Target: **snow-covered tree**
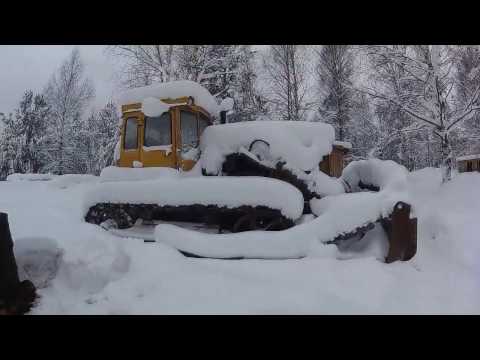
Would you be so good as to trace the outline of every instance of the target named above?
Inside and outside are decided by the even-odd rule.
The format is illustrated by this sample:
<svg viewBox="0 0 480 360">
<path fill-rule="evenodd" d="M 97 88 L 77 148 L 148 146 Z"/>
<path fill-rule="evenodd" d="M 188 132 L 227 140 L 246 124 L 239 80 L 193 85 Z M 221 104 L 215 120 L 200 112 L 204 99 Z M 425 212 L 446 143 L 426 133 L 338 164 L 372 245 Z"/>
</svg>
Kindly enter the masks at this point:
<svg viewBox="0 0 480 360">
<path fill-rule="evenodd" d="M 4 125 L 2 137 L 2 156 L 4 160 L 8 162 L 9 171 L 23 173 L 34 173 L 38 172 L 42 165 L 41 153 L 49 114 L 49 109 L 42 95 L 34 95 L 33 91 L 27 90 L 24 94 L 20 102 L 19 106 L 15 111 L 15 116 L 3 117 L 2 121 Z"/>
<path fill-rule="evenodd" d="M 450 138 L 451 134 L 463 121 L 467 120 L 480 110 L 478 99 L 480 95 L 480 87 L 475 88 L 463 103 L 458 101 L 452 91 L 454 86 L 453 65 L 453 58 L 456 49 L 450 46 L 428 45 L 407 46 L 406 52 L 397 47 L 387 46 L 376 46 L 370 52 L 370 56 L 401 67 L 404 75 L 399 79 L 399 84 L 403 85 L 398 92 L 393 91 L 391 81 L 378 81 L 375 87 L 363 86 L 361 90 L 375 98 L 384 100 L 398 107 L 400 111 L 409 115 L 413 121 L 412 125 L 406 126 L 401 129 L 400 133 L 414 132 L 428 128 L 440 143 L 440 158 L 444 182 L 450 179 L 453 166 L 453 155 Z"/>
<path fill-rule="evenodd" d="M 5 179 L 9 174 L 14 173 L 18 163 L 17 152 L 18 146 L 18 142 L 16 136 L 18 130 L 12 114 L 10 113 L 7 117 L 4 113 L 0 113 L 0 175 L 0 180 Z"/>
<path fill-rule="evenodd" d="M 304 46 L 296 45 L 271 45 L 266 55 L 263 60 L 264 68 L 267 78 L 269 91 L 268 100 L 272 106 L 273 116 L 285 120 L 305 120 L 306 111 L 312 106 L 307 100 L 308 85 L 307 81 L 308 73 L 308 65 L 307 50 Z"/>
<path fill-rule="evenodd" d="M 456 60 L 456 85 L 455 87 L 457 100 L 464 105 L 480 85 L 480 46 L 463 46 L 459 48 Z M 459 129 L 457 142 L 456 146 L 457 150 L 460 154 L 472 154 L 480 152 L 480 112 L 477 112 L 465 121 Z M 476 99 L 476 105 L 480 105 L 480 99 Z"/>
<path fill-rule="evenodd" d="M 237 49 L 240 53 L 239 62 L 237 67 L 236 78 L 232 84 L 228 92 L 228 96 L 234 99 L 234 104 L 233 115 L 229 118 L 229 122 L 248 121 L 256 120 L 260 117 L 266 116 L 267 112 L 267 100 L 261 92 L 257 85 L 258 77 L 256 66 L 256 53 L 252 50 L 250 46 L 241 46 Z"/>
<path fill-rule="evenodd" d="M 353 160 L 357 160 L 369 158 L 375 151 L 376 147 L 379 142 L 380 134 L 374 113 L 374 108 L 371 106 L 370 101 L 366 94 L 358 93 L 352 95 L 351 104 L 352 111 L 351 113 L 348 126 L 348 132 L 349 136 L 348 141 L 352 143 L 351 158 Z"/>
<path fill-rule="evenodd" d="M 116 105 L 110 101 L 104 108 L 97 112 L 93 112 L 86 120 L 82 122 L 82 126 L 79 132 L 80 136 L 83 140 L 82 145 L 82 153 L 85 154 L 84 161 L 85 172 L 90 174 L 99 175 L 102 169 L 106 167 L 114 164 L 114 150 L 120 136 L 119 117 Z"/>
<path fill-rule="evenodd" d="M 48 124 L 44 152 L 46 163 L 43 168 L 44 171 L 50 171 L 57 174 L 74 173 L 82 172 L 82 157 L 84 156 L 78 148 L 78 131 L 81 126 L 82 116 L 88 103 L 92 98 L 94 94 L 94 90 L 91 81 L 84 74 L 84 67 L 80 57 L 79 49 L 75 48 L 72 52 L 70 56 L 52 76 L 45 90 L 45 96 L 51 111 L 51 118 Z"/>
<path fill-rule="evenodd" d="M 348 129 L 353 105 L 353 91 L 351 87 L 353 71 L 353 55 L 351 47 L 346 45 L 325 45 L 316 51 L 317 60 L 316 69 L 318 80 L 318 88 L 320 96 L 320 104 L 319 111 L 324 122 L 331 123 L 335 130 L 337 139 L 342 141 L 349 140 L 350 136 Z"/>
<path fill-rule="evenodd" d="M 37 173 L 42 165 L 41 150 L 43 143 L 50 112 L 49 108 L 43 96 L 39 94 L 34 96 L 33 91 L 29 90 L 24 95 L 16 112 L 15 119 L 18 124 L 19 133 L 17 135 L 21 146 L 20 153 L 22 172 L 29 173 Z"/>
</svg>

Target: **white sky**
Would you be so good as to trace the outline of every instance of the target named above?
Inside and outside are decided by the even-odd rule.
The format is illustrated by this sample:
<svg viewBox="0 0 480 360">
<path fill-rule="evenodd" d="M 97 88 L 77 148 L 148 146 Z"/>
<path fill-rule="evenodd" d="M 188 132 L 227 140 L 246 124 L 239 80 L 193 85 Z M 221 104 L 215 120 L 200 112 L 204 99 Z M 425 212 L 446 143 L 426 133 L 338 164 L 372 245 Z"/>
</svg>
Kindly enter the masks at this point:
<svg viewBox="0 0 480 360">
<path fill-rule="evenodd" d="M 14 45 L 0 45 L 0 112 L 7 113 L 12 112 L 17 106 L 25 90 L 31 89 L 35 92 L 41 92 L 52 74 L 68 56 L 75 46 L 63 45 L 36 45 L 32 46 Z M 82 60 L 84 61 L 86 73 L 94 83 L 96 92 L 96 97 L 93 104 L 96 108 L 102 107 L 112 96 L 116 88 L 115 83 L 115 61 L 105 53 L 105 46 L 99 45 L 80 45 L 79 48 Z"/>
</svg>

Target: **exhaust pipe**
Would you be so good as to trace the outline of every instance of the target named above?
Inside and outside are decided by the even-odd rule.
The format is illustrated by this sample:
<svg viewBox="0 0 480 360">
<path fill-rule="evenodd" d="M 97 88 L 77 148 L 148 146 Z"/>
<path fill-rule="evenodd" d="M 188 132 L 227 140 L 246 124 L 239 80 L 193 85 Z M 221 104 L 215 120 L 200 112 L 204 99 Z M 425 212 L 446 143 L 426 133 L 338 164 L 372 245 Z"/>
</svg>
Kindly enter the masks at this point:
<svg viewBox="0 0 480 360">
<path fill-rule="evenodd" d="M 220 123 L 222 124 L 226 124 L 227 122 L 227 111 L 221 111 L 220 114 Z"/>
</svg>

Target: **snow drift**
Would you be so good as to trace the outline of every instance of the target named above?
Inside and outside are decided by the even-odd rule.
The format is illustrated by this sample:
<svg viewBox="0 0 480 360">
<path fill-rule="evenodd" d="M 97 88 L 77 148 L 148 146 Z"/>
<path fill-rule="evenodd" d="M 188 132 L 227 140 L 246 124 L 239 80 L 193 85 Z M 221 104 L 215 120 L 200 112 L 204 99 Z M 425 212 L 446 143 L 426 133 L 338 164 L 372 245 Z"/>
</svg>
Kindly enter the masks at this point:
<svg viewBox="0 0 480 360">
<path fill-rule="evenodd" d="M 407 189 L 418 216 L 418 253 L 412 260 L 387 265 L 375 259 L 382 254 L 380 243 L 384 240 L 381 227 L 369 232 L 355 247 L 357 251 L 336 252 L 334 245 L 324 246 L 316 241 L 307 258 L 276 261 L 252 260 L 228 261 L 186 258 L 171 246 L 157 242 L 146 244 L 137 239 L 116 237 L 98 227 L 81 221 L 80 201 L 91 184 L 81 184 L 63 191 L 49 187 L 42 181 L 0 182 L 0 211 L 8 212 L 13 239 L 17 242 L 24 242 L 24 249 L 45 249 L 50 254 L 55 254 L 58 247 L 64 253 L 59 262 L 57 275 L 40 292 L 39 302 L 31 314 L 480 314 L 479 257 L 480 203 L 472 198 L 472 189 L 480 188 L 480 174 L 460 174 L 442 186 L 439 169 L 424 169 L 408 174 Z M 329 217 L 329 221 L 324 220 L 325 230 L 342 226 L 342 217 Z M 340 198 L 350 195 L 366 200 L 379 197 L 379 193 L 362 192 L 357 194 L 340 194 Z M 33 242 L 40 238 L 53 240 L 43 242 L 36 248 Z M 329 204 L 324 203 L 320 210 L 330 214 Z M 301 219 L 307 225 L 312 221 L 309 217 Z M 26 254 L 28 261 L 37 259 Z M 39 269 L 47 258 L 42 257 Z M 16 254 L 21 248 L 15 244 Z M 291 243 L 299 240 L 292 236 Z M 246 237 L 248 233 L 235 234 Z M 175 236 L 184 236 L 178 231 Z"/>
<path fill-rule="evenodd" d="M 57 176 L 56 175 L 50 174 L 31 174 L 13 173 L 15 174 L 8 175 L 6 179 L 8 181 L 48 181 L 53 179 Z"/>
</svg>

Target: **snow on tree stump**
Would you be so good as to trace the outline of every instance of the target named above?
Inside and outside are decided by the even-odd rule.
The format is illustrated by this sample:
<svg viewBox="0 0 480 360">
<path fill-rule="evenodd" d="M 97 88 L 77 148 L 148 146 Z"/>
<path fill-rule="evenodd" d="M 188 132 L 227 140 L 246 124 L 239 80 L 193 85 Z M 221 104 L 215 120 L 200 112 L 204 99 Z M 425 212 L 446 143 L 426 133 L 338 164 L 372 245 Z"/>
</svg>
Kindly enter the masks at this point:
<svg viewBox="0 0 480 360">
<path fill-rule="evenodd" d="M 0 315 L 19 315 L 27 313 L 31 308 L 36 297 L 36 289 L 32 282 L 28 280 L 20 281 L 18 274 L 17 266 L 13 250 L 13 242 L 9 228 L 8 215 L 5 213 L 0 213 Z"/>
<path fill-rule="evenodd" d="M 391 263 L 398 260 L 403 261 L 408 261 L 416 254 L 417 248 L 417 218 L 410 218 L 411 205 L 400 201 L 395 204 L 394 209 L 389 219 L 382 219 L 382 225 L 388 236 L 390 246 L 388 254 L 385 260 L 386 263 Z"/>
</svg>

